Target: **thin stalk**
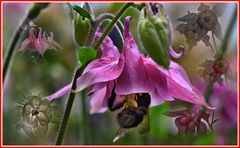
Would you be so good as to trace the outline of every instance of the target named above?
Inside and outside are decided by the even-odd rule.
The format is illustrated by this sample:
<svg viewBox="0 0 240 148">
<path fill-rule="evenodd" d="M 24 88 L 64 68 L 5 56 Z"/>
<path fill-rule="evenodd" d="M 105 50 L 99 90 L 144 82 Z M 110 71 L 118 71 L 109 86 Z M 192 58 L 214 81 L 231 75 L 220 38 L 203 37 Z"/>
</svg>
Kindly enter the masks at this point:
<svg viewBox="0 0 240 148">
<path fill-rule="evenodd" d="M 75 96 L 75 93 L 71 92 L 70 93 L 68 99 L 68 100 L 64 114 L 62 121 L 60 125 L 60 127 L 57 138 L 56 143 L 56 145 L 61 145 L 63 141 L 65 133 L 69 118 L 71 111 Z M 77 68 L 75 73 L 74 76 L 72 84 L 71 89 L 74 90 L 76 89 L 76 85 L 77 79 L 81 74 L 84 68 Z"/>
<path fill-rule="evenodd" d="M 230 36 L 233 30 L 235 22 L 236 22 L 237 18 L 237 8 L 236 6 L 234 12 L 230 21 L 230 23 L 227 30 L 224 40 L 223 44 L 221 48 L 221 54 L 224 55 L 227 50 L 228 43 L 230 38 Z"/>
<path fill-rule="evenodd" d="M 16 52 L 16 50 L 14 50 L 22 33 L 23 32 L 25 27 L 30 21 L 30 19 L 28 19 L 28 15 L 25 15 L 23 20 L 20 23 L 14 33 L 10 41 L 6 50 L 6 52 L 4 58 L 3 75 L 3 84 L 5 81 L 5 77 L 7 73 L 9 65 L 13 62 L 13 57 L 15 56 Z"/>
<path fill-rule="evenodd" d="M 86 1 L 84 7 L 85 5 L 85 7 L 92 16 L 94 16 L 91 5 L 87 2 Z"/>
<path fill-rule="evenodd" d="M 19 24 L 12 37 L 7 47 L 5 57 L 4 55 L 3 73 L 3 84 L 4 84 L 6 76 L 7 73 L 10 66 L 14 59 L 16 52 L 16 46 L 19 40 L 22 33 L 23 33 L 24 29 L 29 22 L 37 17 L 44 8 L 48 7 L 49 3 L 35 3 L 29 10 L 25 15 L 23 18 L 23 19 Z"/>
<path fill-rule="evenodd" d="M 215 51 L 217 51 L 217 47 L 215 38 L 213 32 L 212 33 L 213 42 L 215 47 Z"/>
<path fill-rule="evenodd" d="M 134 4 L 132 3 L 126 3 L 119 11 L 115 17 L 112 21 L 106 28 L 104 31 L 104 32 L 100 38 L 96 43 L 94 46 L 95 49 L 99 49 L 98 48 L 101 44 L 105 38 L 109 33 L 113 27 L 120 17 L 127 9 L 129 7 Z"/>
<path fill-rule="evenodd" d="M 237 19 L 237 7 L 235 7 L 235 9 L 230 21 L 229 25 L 228 26 L 226 34 L 224 38 L 223 44 L 220 51 L 221 56 L 224 56 L 225 52 L 226 54 L 228 43 L 230 38 L 231 32 L 232 32 L 234 27 L 233 26 L 235 23 Z M 213 91 L 213 86 L 214 82 L 210 81 L 207 86 L 205 93 L 205 99 L 208 101 L 211 96 L 211 95 Z"/>
<path fill-rule="evenodd" d="M 82 120 L 83 124 L 83 132 L 84 136 L 83 136 L 84 138 L 83 143 L 84 145 L 89 144 L 90 144 L 90 136 L 89 129 L 90 131 L 89 124 L 89 116 L 88 112 L 87 103 L 86 104 L 87 99 L 85 95 L 84 90 L 81 94 L 83 95 L 81 95 L 82 97 L 82 108 L 83 122 Z"/>
</svg>

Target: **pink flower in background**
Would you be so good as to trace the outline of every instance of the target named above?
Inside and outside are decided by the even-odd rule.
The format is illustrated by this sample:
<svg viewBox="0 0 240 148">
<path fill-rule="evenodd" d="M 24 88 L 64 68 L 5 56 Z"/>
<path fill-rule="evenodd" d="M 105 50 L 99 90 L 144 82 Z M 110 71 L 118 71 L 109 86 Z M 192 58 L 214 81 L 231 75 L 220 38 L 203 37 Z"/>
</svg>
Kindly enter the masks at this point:
<svg viewBox="0 0 240 148">
<path fill-rule="evenodd" d="M 204 99 L 203 95 L 195 88 L 191 84 L 183 68 L 175 62 L 171 61 L 169 70 L 167 70 L 155 63 L 151 58 L 147 57 L 140 53 L 134 39 L 129 31 L 129 24 L 132 17 L 127 17 L 124 26 L 124 38 L 123 53 L 120 54 L 110 38 L 106 37 L 101 46 L 100 49 L 102 53 L 102 57 L 91 62 L 86 68 L 81 76 L 77 79 L 77 91 L 80 91 L 90 86 L 93 86 L 89 93 L 90 97 L 91 113 L 102 112 L 106 111 L 108 108 L 108 100 L 112 93 L 116 96 L 114 103 L 121 102 L 128 98 L 129 95 L 135 95 L 139 93 L 148 93 L 151 98 L 151 106 L 158 105 L 166 101 L 170 101 L 174 100 L 172 97 L 195 104 L 203 105 L 210 108 Z M 70 91 L 71 87 L 70 84 L 51 95 L 46 97 L 46 99 L 51 100 L 58 98 Z M 96 33 L 97 39 L 100 34 Z"/>
<path fill-rule="evenodd" d="M 32 26 L 29 30 L 29 33 L 28 38 L 25 39 L 22 43 L 19 49 L 19 51 L 27 51 L 25 50 L 35 51 L 43 55 L 44 52 L 48 49 L 58 49 L 62 47 L 58 44 L 58 43 L 54 41 L 53 37 L 53 33 L 51 32 L 49 37 L 45 32 L 43 32 L 42 28 L 37 29 L 33 27 Z"/>
<path fill-rule="evenodd" d="M 175 119 L 175 123 L 178 129 L 178 133 L 180 134 L 195 133 L 197 130 L 197 134 L 200 135 L 205 134 L 208 132 L 206 123 L 205 122 L 209 122 L 208 121 L 210 114 L 206 113 L 206 111 L 205 110 L 201 110 L 199 105 L 195 105 L 191 107 L 191 108 L 179 111 L 169 112 L 164 114 L 170 117 L 178 117 Z M 206 121 L 204 122 L 203 122 L 204 120 Z"/>
<path fill-rule="evenodd" d="M 214 85 L 213 90 L 213 92 L 210 98 L 209 97 L 209 102 L 211 105 L 216 107 L 215 114 L 215 118 L 219 120 L 214 124 L 214 131 L 218 133 L 216 143 L 219 144 L 223 144 L 228 143 L 228 132 L 232 130 L 236 130 L 237 128 L 237 98 L 237 92 L 236 88 L 232 88 L 236 86 L 232 85 L 234 82 L 231 81 L 231 83 L 228 82 L 227 84 L 223 83 L 222 85 Z M 197 80 L 193 83 L 197 85 L 196 86 L 200 91 L 204 92 L 207 86 L 203 81 Z"/>
<path fill-rule="evenodd" d="M 202 63 L 200 65 L 201 69 L 199 70 L 200 74 L 206 81 L 219 82 L 217 83 L 222 84 L 223 80 L 222 77 L 224 74 L 225 78 L 227 78 L 229 77 L 231 70 L 230 71 L 230 66 L 228 60 L 224 57 L 223 57 L 218 54 L 217 53 L 214 57 L 214 60 L 206 60 Z"/>
</svg>

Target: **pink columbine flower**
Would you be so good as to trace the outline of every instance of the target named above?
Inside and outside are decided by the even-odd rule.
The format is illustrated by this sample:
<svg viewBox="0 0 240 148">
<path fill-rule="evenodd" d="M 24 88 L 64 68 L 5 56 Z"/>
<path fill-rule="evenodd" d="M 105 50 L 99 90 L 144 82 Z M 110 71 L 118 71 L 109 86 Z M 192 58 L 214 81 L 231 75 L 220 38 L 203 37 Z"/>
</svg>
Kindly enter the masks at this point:
<svg viewBox="0 0 240 148">
<path fill-rule="evenodd" d="M 28 38 L 25 39 L 22 43 L 20 49 L 19 47 L 19 51 L 24 51 L 28 50 L 35 51 L 43 55 L 44 52 L 48 49 L 58 49 L 62 47 L 56 42 L 55 42 L 53 38 L 54 34 L 51 32 L 49 37 L 45 32 L 43 32 L 42 28 L 36 29 L 35 27 L 31 27 L 29 30 L 29 33 Z"/>
<path fill-rule="evenodd" d="M 215 82 L 219 82 L 217 83 L 222 84 L 223 81 L 222 76 L 225 76 L 225 78 L 228 78 L 231 74 L 230 66 L 228 60 L 227 61 L 226 57 L 221 56 L 218 54 L 217 53 L 214 57 L 214 60 L 207 60 L 207 59 L 202 63 L 200 65 L 199 73 L 202 78 L 207 81 Z"/>
<path fill-rule="evenodd" d="M 115 99 L 114 104 L 121 102 L 130 95 L 141 93 L 148 93 L 151 98 L 151 106 L 158 105 L 166 101 L 171 101 L 175 98 L 185 101 L 206 106 L 210 108 L 204 99 L 203 95 L 195 88 L 191 84 L 183 68 L 175 62 L 171 61 L 169 70 L 167 70 L 155 63 L 150 57 L 146 57 L 140 53 L 134 39 L 129 31 L 129 24 L 132 17 L 127 17 L 124 26 L 124 37 L 123 54 L 119 53 L 117 48 L 113 44 L 112 40 L 107 36 L 104 40 L 100 48 L 102 54 L 101 58 L 92 61 L 85 69 L 82 75 L 77 79 L 77 91 L 80 91 L 88 87 L 92 87 L 89 93 L 90 99 L 91 113 L 97 113 L 105 112 L 108 108 L 108 100 L 114 93 Z M 71 90 L 71 86 L 70 84 L 51 95 L 46 97 L 46 99 L 51 100 L 55 99 L 65 94 Z M 96 33 L 96 38 L 100 37 L 102 33 Z"/>
<path fill-rule="evenodd" d="M 192 133 L 193 135 L 197 130 L 197 134 L 200 135 L 205 134 L 208 132 L 207 128 L 207 124 L 204 122 L 208 122 L 210 114 L 206 113 L 206 111 L 205 110 L 201 110 L 199 105 L 193 105 L 193 106 L 189 108 L 184 110 L 171 112 L 166 113 L 164 114 L 170 117 L 178 117 L 175 119 L 175 123 L 178 129 L 178 133 L 183 135 L 188 133 Z"/>
<path fill-rule="evenodd" d="M 217 134 L 216 144 L 227 144 L 228 140 L 228 133 L 234 129 L 237 129 L 238 118 L 237 114 L 238 108 L 237 103 L 238 105 L 238 99 L 236 86 L 232 85 L 235 82 L 231 81 L 231 82 L 227 84 L 223 83 L 222 85 L 214 85 L 213 89 L 213 93 L 209 99 L 209 103 L 217 108 L 216 109 L 215 111 L 214 111 L 216 119 L 218 119 L 218 120 L 214 126 L 214 130 Z M 195 84 L 197 85 L 196 86 L 200 91 L 204 92 L 207 86 L 203 81 L 197 80 L 195 79 L 194 85 Z M 232 69 L 235 70 L 235 69 L 236 68 Z"/>
</svg>

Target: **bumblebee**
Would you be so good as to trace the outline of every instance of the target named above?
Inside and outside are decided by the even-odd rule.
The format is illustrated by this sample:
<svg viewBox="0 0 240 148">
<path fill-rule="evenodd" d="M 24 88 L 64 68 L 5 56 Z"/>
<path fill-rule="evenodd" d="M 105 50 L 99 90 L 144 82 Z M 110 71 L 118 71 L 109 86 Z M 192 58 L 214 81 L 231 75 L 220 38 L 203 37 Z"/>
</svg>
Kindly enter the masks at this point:
<svg viewBox="0 0 240 148">
<path fill-rule="evenodd" d="M 118 104 L 113 107 L 113 103 L 115 98 L 115 94 L 109 99 L 108 104 L 109 109 L 112 111 L 119 109 L 120 109 L 120 111 L 117 115 L 117 122 L 120 128 L 119 129 L 116 136 L 113 141 L 115 142 L 117 140 L 122 137 L 126 134 L 131 130 L 135 130 L 138 129 L 139 134 L 146 134 L 148 133 L 150 128 L 149 125 L 149 121 L 148 110 L 151 102 L 150 95 L 147 93 L 143 93 L 139 94 L 133 94 L 125 96 L 123 98 L 122 102 Z"/>
</svg>

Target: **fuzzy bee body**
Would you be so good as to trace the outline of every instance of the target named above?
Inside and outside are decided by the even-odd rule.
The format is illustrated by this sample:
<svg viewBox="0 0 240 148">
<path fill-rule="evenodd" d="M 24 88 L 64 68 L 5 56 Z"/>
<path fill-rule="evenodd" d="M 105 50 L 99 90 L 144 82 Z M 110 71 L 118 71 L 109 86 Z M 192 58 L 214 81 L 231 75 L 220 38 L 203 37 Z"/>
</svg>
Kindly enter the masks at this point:
<svg viewBox="0 0 240 148">
<path fill-rule="evenodd" d="M 109 109 L 112 111 L 116 109 L 120 109 L 121 107 L 121 111 L 117 114 L 117 122 L 120 128 L 117 133 L 117 135 L 114 140 L 115 141 L 124 136 L 130 129 L 134 129 L 138 128 L 138 132 L 141 134 L 145 134 L 148 133 L 149 129 L 149 124 L 148 109 L 150 105 L 151 102 L 150 95 L 146 93 L 141 93 L 143 94 L 135 94 L 129 95 L 124 97 L 122 102 L 114 107 L 113 108 L 113 104 L 114 100 L 109 99 Z"/>
</svg>

